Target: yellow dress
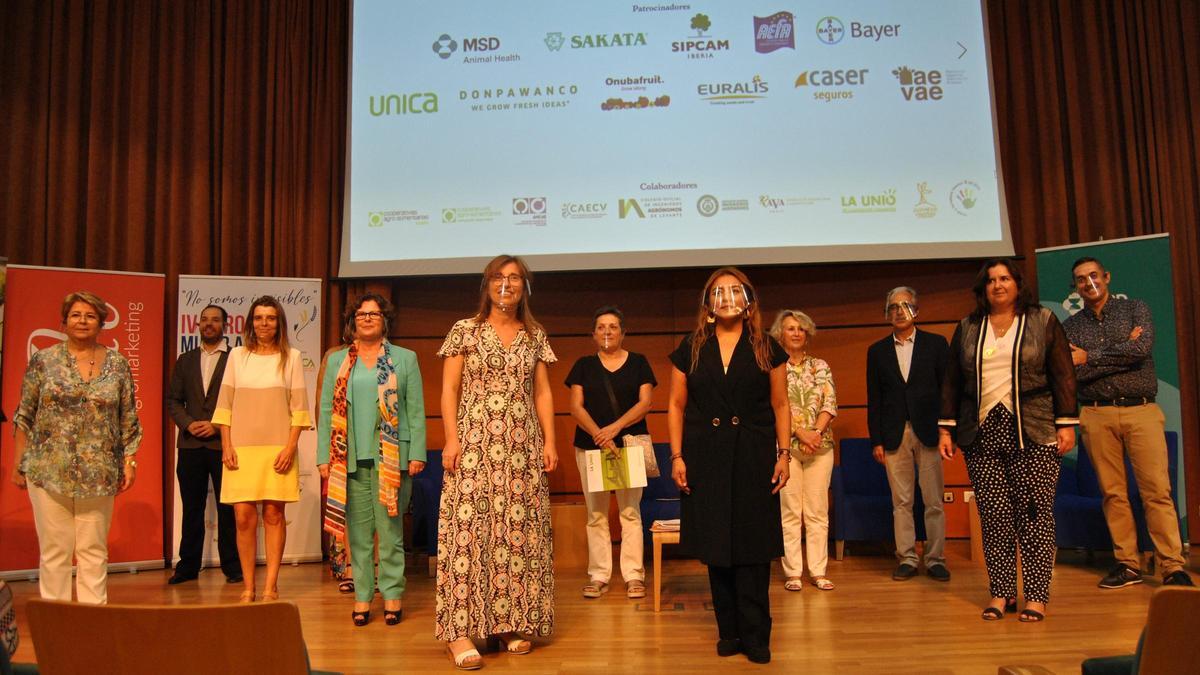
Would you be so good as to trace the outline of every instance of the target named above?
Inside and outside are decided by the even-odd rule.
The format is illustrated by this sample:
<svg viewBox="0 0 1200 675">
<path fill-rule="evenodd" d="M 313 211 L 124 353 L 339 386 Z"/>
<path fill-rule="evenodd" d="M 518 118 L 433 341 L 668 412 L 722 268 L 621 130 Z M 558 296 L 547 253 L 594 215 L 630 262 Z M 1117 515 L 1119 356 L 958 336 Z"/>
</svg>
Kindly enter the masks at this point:
<svg viewBox="0 0 1200 675">
<path fill-rule="evenodd" d="M 266 500 L 294 502 L 299 500 L 299 461 L 294 459 L 289 470 L 281 474 L 274 470 L 275 459 L 287 442 L 292 427 L 311 428 L 300 350 L 290 349 L 285 367 L 281 371 L 279 354 L 261 355 L 251 353 L 242 346 L 230 351 L 212 424 L 228 426 L 238 463 L 238 469 L 224 469 L 220 499 L 223 504 Z"/>
</svg>

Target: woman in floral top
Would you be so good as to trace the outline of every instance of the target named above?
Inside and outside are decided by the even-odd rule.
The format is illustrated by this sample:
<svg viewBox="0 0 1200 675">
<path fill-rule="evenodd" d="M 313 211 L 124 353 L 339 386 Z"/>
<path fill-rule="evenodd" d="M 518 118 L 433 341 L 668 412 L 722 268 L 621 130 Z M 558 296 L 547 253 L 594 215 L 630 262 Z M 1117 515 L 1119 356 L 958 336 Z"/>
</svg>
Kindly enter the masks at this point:
<svg viewBox="0 0 1200 675">
<path fill-rule="evenodd" d="M 781 492 L 781 509 L 785 552 L 782 562 L 785 575 L 785 589 L 800 592 L 802 585 L 803 559 L 801 541 L 804 529 L 810 579 L 819 590 L 832 590 L 835 586 L 825 575 L 828 556 L 828 493 L 834 460 L 831 424 L 837 413 L 836 395 L 830 368 L 825 361 L 807 354 L 808 343 L 817 330 L 810 316 L 798 310 L 784 310 L 779 313 L 770 332 L 782 345 L 789 355 L 787 370 L 788 395 L 792 416 L 791 479 Z"/>
<path fill-rule="evenodd" d="M 79 602 L 102 604 L 106 603 L 107 539 L 115 495 L 133 486 L 137 463 L 133 459 L 142 438 L 142 429 L 136 413 L 133 382 L 128 362 L 116 351 L 106 349 L 96 341 L 108 313 L 106 302 L 88 292 L 75 292 L 65 298 L 61 311 L 67 341 L 36 353 L 30 359 L 22 385 L 21 401 L 14 417 L 17 461 L 12 478 L 14 484 L 30 493 L 40 550 L 39 577 L 42 598 L 71 601 L 71 572 L 73 556 L 78 564 L 76 591 Z"/>
</svg>

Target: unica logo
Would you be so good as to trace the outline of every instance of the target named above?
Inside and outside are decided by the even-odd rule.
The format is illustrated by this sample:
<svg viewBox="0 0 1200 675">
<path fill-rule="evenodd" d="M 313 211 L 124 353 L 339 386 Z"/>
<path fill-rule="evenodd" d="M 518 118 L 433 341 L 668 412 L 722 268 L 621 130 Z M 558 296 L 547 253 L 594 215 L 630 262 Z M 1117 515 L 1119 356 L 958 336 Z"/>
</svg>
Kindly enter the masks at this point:
<svg viewBox="0 0 1200 675">
<path fill-rule="evenodd" d="M 369 96 L 369 108 L 371 116 L 400 115 L 407 114 L 434 113 L 438 112 L 438 99 L 436 93 L 430 92 L 416 92 L 408 94 L 397 94 L 374 96 Z"/>
</svg>

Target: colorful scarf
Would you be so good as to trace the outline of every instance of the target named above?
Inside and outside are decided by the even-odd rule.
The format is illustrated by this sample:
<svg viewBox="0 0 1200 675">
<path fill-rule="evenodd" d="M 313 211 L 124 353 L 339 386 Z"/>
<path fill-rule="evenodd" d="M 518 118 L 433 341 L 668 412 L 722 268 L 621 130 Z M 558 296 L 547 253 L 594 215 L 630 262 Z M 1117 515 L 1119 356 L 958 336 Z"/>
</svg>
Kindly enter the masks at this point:
<svg viewBox="0 0 1200 675">
<path fill-rule="evenodd" d="M 338 371 L 333 394 L 330 441 L 330 472 L 324 530 L 336 536 L 345 536 L 347 490 L 348 405 L 347 398 L 350 374 L 358 359 L 357 343 L 352 343 L 345 358 Z M 391 359 L 390 346 L 385 340 L 376 364 L 378 391 L 377 399 L 380 414 L 379 459 L 379 501 L 387 507 L 388 516 L 398 516 L 398 497 L 401 481 L 398 430 L 398 398 L 395 367 Z"/>
</svg>

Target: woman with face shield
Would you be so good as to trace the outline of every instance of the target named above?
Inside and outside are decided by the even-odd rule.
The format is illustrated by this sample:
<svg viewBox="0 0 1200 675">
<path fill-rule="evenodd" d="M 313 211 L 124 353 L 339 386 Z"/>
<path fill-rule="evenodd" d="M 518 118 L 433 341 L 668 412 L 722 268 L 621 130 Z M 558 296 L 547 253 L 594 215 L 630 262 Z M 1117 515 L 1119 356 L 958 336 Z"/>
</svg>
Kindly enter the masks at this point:
<svg viewBox="0 0 1200 675">
<path fill-rule="evenodd" d="M 828 554 L 828 492 L 834 463 L 832 422 L 837 413 L 836 395 L 829 364 L 808 354 L 809 343 L 816 330 L 815 322 L 806 314 L 798 310 L 783 310 L 778 315 L 770 331 L 771 336 L 780 341 L 788 355 L 787 372 L 787 392 L 792 417 L 790 480 L 781 492 L 782 517 L 785 553 L 782 560 L 785 577 L 785 590 L 801 591 L 804 559 L 801 543 L 803 530 L 807 550 L 808 566 L 811 582 L 820 590 L 833 590 L 835 584 L 825 576 Z"/>
<path fill-rule="evenodd" d="M 445 472 L 439 516 L 435 636 L 444 642 L 452 663 L 459 669 L 479 669 L 483 662 L 471 638 L 487 638 L 511 654 L 528 654 L 533 648 L 526 636 L 549 637 L 554 624 L 554 587 L 548 473 L 556 468 L 558 457 L 555 446 L 553 401 L 547 365 L 556 361 L 545 332 L 529 310 L 532 276 L 523 259 L 503 254 L 493 259 L 484 270 L 477 315 L 455 323 L 438 353 L 444 362 L 441 408 L 446 440 L 441 459 Z"/>
<path fill-rule="evenodd" d="M 574 445 L 587 508 L 588 568 L 589 580 L 582 589 L 584 598 L 597 598 L 607 592 L 612 571 L 612 545 L 608 518 L 609 492 L 587 492 L 586 451 L 603 449 L 619 457 L 625 436 L 648 434 L 645 418 L 651 404 L 652 389 L 657 383 L 648 361 L 642 354 L 627 351 L 622 346 L 625 335 L 623 313 L 617 307 L 605 306 L 595 311 L 593 322 L 593 338 L 597 347 L 597 354 L 580 357 L 565 380 L 570 392 L 571 413 L 577 423 Z M 628 599 L 645 598 L 643 536 L 640 506 L 642 488 L 615 489 L 622 529 L 620 565 Z M 632 447 L 629 452 L 642 452 L 641 447 Z"/>
<path fill-rule="evenodd" d="M 762 329 L 759 302 L 747 277 L 734 267 L 717 269 L 704 285 L 695 328 L 671 355 L 671 390 L 668 408 L 672 476 L 681 491 L 681 547 L 707 564 L 719 636 L 716 648 L 720 657 L 743 653 L 754 663 L 768 663 L 771 625 L 768 594 L 771 560 L 784 553 L 778 492 L 788 483 L 791 416 L 787 395 L 786 352 Z"/>
</svg>

